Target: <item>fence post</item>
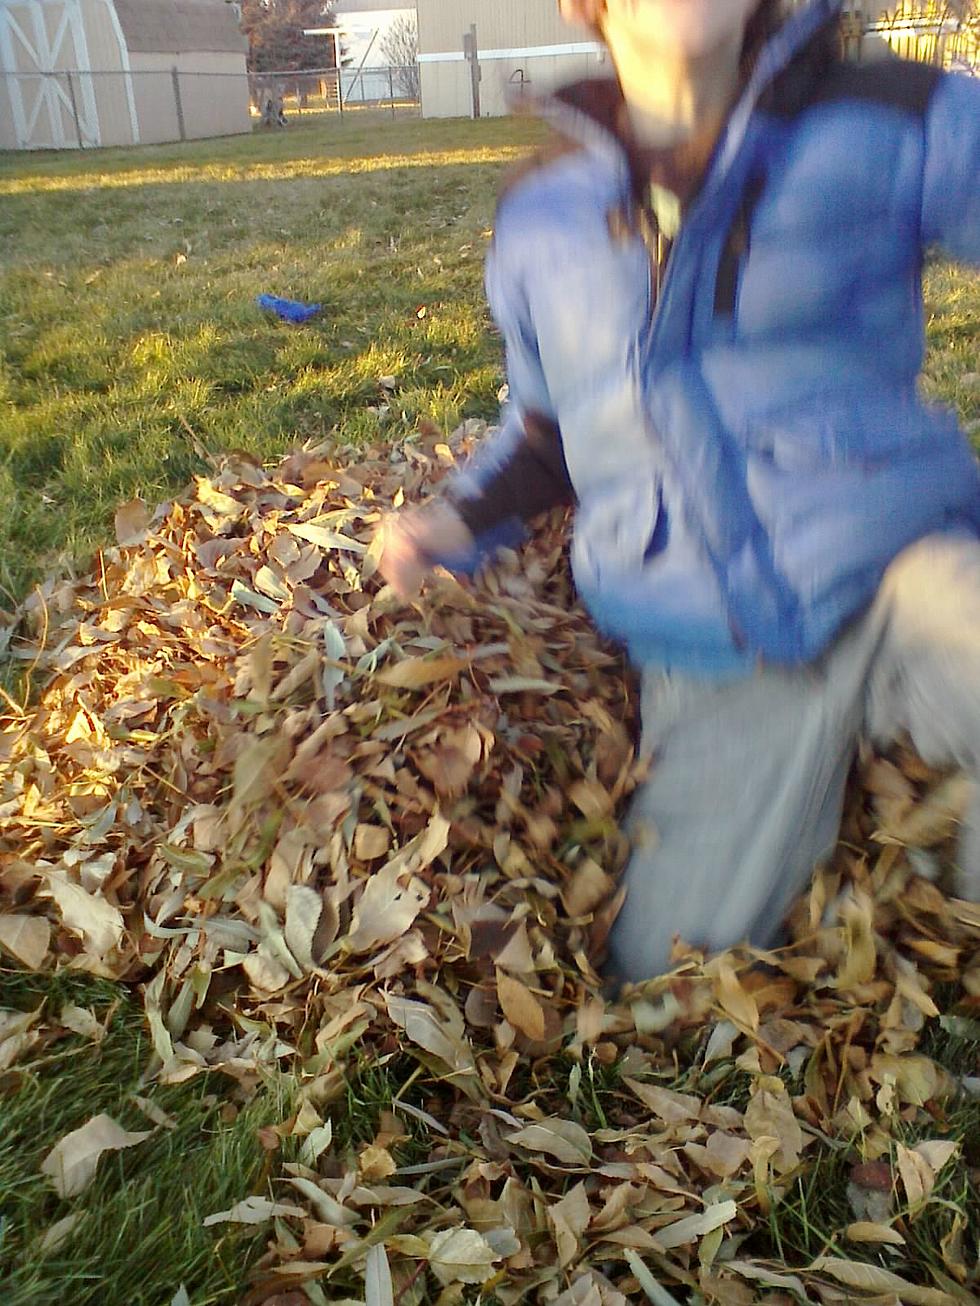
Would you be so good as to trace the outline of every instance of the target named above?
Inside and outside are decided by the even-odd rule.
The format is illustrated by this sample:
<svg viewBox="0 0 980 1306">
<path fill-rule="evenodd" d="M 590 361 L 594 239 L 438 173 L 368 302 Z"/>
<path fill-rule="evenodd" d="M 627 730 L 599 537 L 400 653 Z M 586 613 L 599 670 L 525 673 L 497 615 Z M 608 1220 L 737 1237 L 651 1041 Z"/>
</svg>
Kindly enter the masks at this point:
<svg viewBox="0 0 980 1306">
<path fill-rule="evenodd" d="M 389 95 L 392 117 L 396 117 L 393 78 L 393 68 L 389 65 L 388 69 Z"/>
<path fill-rule="evenodd" d="M 66 71 L 66 77 L 75 126 L 79 150 L 84 149 L 84 143 L 79 118 L 75 88 L 71 71 Z"/>
<path fill-rule="evenodd" d="M 477 119 L 481 117 L 480 90 L 481 72 L 478 55 L 477 28 L 475 24 L 471 24 L 469 32 L 463 34 L 463 48 L 465 57 L 470 66 L 472 106 L 472 118 Z"/>
<path fill-rule="evenodd" d="M 179 134 L 179 138 L 182 142 L 186 140 L 186 133 L 179 78 L 178 67 L 174 65 L 171 70 L 175 106 L 177 118 Z"/>
</svg>

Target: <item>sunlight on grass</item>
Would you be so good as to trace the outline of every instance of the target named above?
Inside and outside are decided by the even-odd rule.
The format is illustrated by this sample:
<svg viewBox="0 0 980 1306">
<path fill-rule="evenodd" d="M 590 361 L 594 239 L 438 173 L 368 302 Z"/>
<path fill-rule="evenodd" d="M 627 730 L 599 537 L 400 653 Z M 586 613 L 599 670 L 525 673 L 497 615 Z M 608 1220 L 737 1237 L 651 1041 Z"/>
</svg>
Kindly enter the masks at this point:
<svg viewBox="0 0 980 1306">
<path fill-rule="evenodd" d="M 0 478 L 0 580 L 10 604 L 45 569 L 73 556 L 80 562 L 109 536 L 117 502 L 139 494 L 151 502 L 166 497 L 203 466 L 193 449 L 245 448 L 266 459 L 303 440 L 361 442 L 405 436 L 422 418 L 450 427 L 469 414 L 492 418 L 502 377 L 499 343 L 490 332 L 482 295 L 482 267 L 502 165 L 533 136 L 527 124 L 397 124 L 388 131 L 310 129 L 300 139 L 268 137 L 99 153 L 97 171 L 90 156 L 0 159 L 0 185 L 8 188 L 0 219 L 0 238 L 9 234 L 0 281 L 4 476 Z M 322 315 L 304 328 L 291 327 L 257 310 L 254 296 L 262 290 L 323 304 Z M 77 187 L 70 224 L 65 221 L 65 187 Z M 379 381 L 394 376 L 394 391 Z"/>
<path fill-rule="evenodd" d="M 0 180 L 0 195 L 9 195 L 137 187 L 154 184 L 215 183 L 263 180 L 278 181 L 345 176 L 405 169 L 427 169 L 478 164 L 501 164 L 518 159 L 524 152 L 519 146 L 490 149 L 421 152 L 411 155 L 380 155 L 368 157 L 337 159 L 312 158 L 293 160 L 277 164 L 254 164 L 235 166 L 206 165 L 160 169 L 145 169 L 122 173 L 89 173 L 66 177 L 40 177 Z"/>
</svg>

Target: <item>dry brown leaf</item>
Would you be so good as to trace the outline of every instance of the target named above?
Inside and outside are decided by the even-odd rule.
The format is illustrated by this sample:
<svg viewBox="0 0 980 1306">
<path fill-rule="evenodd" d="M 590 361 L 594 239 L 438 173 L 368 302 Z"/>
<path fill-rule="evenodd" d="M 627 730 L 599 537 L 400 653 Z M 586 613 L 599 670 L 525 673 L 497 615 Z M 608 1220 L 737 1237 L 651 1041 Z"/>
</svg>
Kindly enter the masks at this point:
<svg viewBox="0 0 980 1306">
<path fill-rule="evenodd" d="M 0 916 L 0 947 L 28 969 L 37 970 L 42 966 L 49 951 L 51 931 L 49 922 L 43 917 L 3 912 Z"/>
<path fill-rule="evenodd" d="M 754 998 L 739 981 L 732 966 L 724 961 L 718 964 L 715 994 L 722 1009 L 737 1025 L 754 1032 L 758 1030 L 760 1018 L 758 1007 Z"/>
<path fill-rule="evenodd" d="M 539 1000 L 523 983 L 498 969 L 496 975 L 498 997 L 504 1016 L 513 1026 L 532 1040 L 542 1040 L 545 1035 L 545 1012 Z"/>
<path fill-rule="evenodd" d="M 391 688 L 415 690 L 425 688 L 437 683 L 455 679 L 467 664 L 454 656 L 443 656 L 433 658 L 409 657 L 378 673 L 375 677 L 376 682 Z"/>
<path fill-rule="evenodd" d="M 360 861 L 371 861 L 386 855 L 391 847 L 391 832 L 382 826 L 361 823 L 355 828 L 353 851 L 356 858 Z"/>
<path fill-rule="evenodd" d="M 561 1200 L 549 1206 L 547 1213 L 549 1223 L 554 1233 L 558 1254 L 558 1265 L 564 1270 L 579 1254 L 580 1241 L 590 1221 L 591 1211 L 584 1182 L 579 1182 Z"/>
<path fill-rule="evenodd" d="M 83 1191 L 94 1177 L 100 1158 L 105 1152 L 128 1148 L 138 1144 L 151 1136 L 152 1131 L 127 1132 L 104 1113 L 91 1118 L 82 1126 L 63 1137 L 41 1162 L 40 1170 L 50 1178 L 57 1195 L 63 1198 L 74 1197 Z"/>
<path fill-rule="evenodd" d="M 851 1223 L 845 1230 L 845 1235 L 849 1241 L 904 1246 L 906 1241 L 897 1230 L 887 1225 L 864 1221 Z"/>
<path fill-rule="evenodd" d="M 150 521 L 149 509 L 142 499 L 134 499 L 120 506 L 115 513 L 115 530 L 117 542 L 122 546 L 135 546 L 143 543 L 147 537 Z"/>
<path fill-rule="evenodd" d="M 430 897 L 429 887 L 416 876 L 407 876 L 400 862 L 395 859 L 371 877 L 354 911 L 350 932 L 343 941 L 346 948 L 353 953 L 373 950 L 398 938 L 407 932 Z"/>
<path fill-rule="evenodd" d="M 592 1143 L 589 1136 L 583 1128 L 571 1121 L 555 1118 L 550 1118 L 527 1126 L 508 1135 L 507 1141 L 518 1144 L 531 1152 L 542 1152 L 557 1159 L 564 1164 L 578 1166 L 587 1165 L 592 1156 Z"/>
<path fill-rule="evenodd" d="M 891 1294 L 910 1306 L 949 1306 L 949 1295 L 939 1290 L 917 1286 L 888 1270 L 863 1262 L 855 1262 L 828 1256 L 818 1257 L 809 1267 L 811 1271 L 829 1275 L 844 1285 L 864 1291 Z"/>
</svg>

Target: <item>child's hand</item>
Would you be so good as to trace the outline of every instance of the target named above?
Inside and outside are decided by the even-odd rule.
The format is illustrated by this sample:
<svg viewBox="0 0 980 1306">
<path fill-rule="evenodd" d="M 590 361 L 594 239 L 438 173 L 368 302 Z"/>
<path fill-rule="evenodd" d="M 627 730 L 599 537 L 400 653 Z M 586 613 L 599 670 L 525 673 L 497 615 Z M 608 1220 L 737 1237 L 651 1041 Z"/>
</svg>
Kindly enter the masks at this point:
<svg viewBox="0 0 980 1306">
<path fill-rule="evenodd" d="M 455 508 L 445 500 L 437 500 L 423 507 L 403 511 L 385 518 L 380 527 L 384 543 L 379 569 L 384 578 L 402 598 L 412 597 L 419 588 L 426 573 L 442 559 L 468 556 L 474 548 L 474 538 Z"/>
</svg>

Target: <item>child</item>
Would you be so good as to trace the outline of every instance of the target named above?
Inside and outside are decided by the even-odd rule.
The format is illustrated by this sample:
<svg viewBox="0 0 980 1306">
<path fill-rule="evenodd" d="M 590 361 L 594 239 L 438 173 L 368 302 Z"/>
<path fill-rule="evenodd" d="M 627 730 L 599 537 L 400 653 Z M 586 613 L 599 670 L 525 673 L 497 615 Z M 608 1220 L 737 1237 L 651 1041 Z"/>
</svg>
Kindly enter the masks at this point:
<svg viewBox="0 0 980 1306">
<path fill-rule="evenodd" d="M 846 775 L 862 733 L 884 741 L 907 729 L 926 761 L 955 763 L 980 776 L 980 470 L 950 414 L 925 405 L 915 389 L 923 352 L 922 251 L 936 243 L 953 257 L 980 260 L 980 82 L 893 59 L 862 67 L 837 58 L 837 0 L 808 0 L 785 16 L 776 0 L 562 0 L 563 15 L 594 28 L 609 47 L 619 80 L 573 85 L 540 106 L 570 146 L 526 174 L 502 199 L 487 274 L 490 301 L 506 342 L 511 408 L 500 434 L 440 501 L 389 520 L 382 569 L 395 588 L 408 593 L 435 560 L 460 566 L 503 524 L 566 501 L 577 505 L 572 558 L 577 587 L 600 628 L 625 643 L 642 671 L 643 746 L 655 756 L 650 777 L 633 802 L 626 902 L 610 937 L 610 970 L 623 979 L 649 978 L 668 966 L 674 937 L 710 949 L 777 942 L 786 911 L 837 838 Z M 956 889 L 980 899 L 980 796 L 976 797 L 961 840 Z"/>
</svg>

